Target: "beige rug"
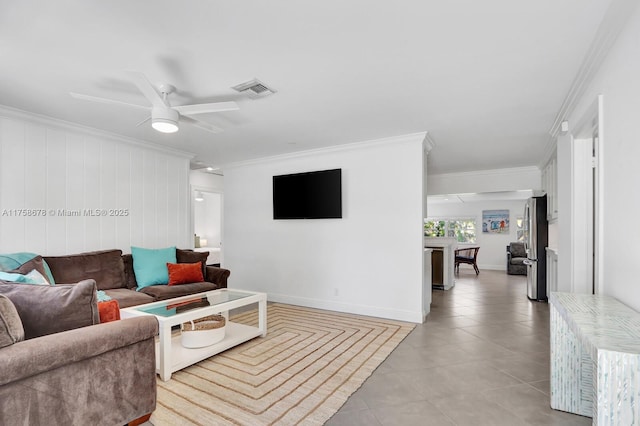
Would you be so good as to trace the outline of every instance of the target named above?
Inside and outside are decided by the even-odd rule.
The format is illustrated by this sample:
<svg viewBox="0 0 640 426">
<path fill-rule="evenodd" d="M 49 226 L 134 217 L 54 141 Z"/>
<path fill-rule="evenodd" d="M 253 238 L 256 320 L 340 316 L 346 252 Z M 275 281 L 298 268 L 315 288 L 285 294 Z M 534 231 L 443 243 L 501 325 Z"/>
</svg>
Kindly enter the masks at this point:
<svg viewBox="0 0 640 426">
<path fill-rule="evenodd" d="M 155 426 L 170 425 L 321 425 L 331 417 L 413 328 L 414 324 L 281 304 L 268 304 L 268 337 L 255 339 L 173 374 L 169 382 L 158 381 L 158 406 L 151 419 Z M 234 316 L 233 321 L 257 325 L 257 313 L 253 311 Z"/>
</svg>

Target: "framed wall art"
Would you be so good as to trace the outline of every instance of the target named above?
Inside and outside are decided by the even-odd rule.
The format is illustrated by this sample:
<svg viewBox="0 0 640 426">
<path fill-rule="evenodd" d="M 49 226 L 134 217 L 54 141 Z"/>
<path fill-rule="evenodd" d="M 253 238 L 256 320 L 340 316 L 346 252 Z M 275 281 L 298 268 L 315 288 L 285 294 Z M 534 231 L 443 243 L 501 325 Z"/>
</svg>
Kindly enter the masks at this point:
<svg viewBox="0 0 640 426">
<path fill-rule="evenodd" d="M 509 233 L 509 210 L 483 210 L 482 215 L 482 233 L 495 233 L 502 234 Z"/>
</svg>

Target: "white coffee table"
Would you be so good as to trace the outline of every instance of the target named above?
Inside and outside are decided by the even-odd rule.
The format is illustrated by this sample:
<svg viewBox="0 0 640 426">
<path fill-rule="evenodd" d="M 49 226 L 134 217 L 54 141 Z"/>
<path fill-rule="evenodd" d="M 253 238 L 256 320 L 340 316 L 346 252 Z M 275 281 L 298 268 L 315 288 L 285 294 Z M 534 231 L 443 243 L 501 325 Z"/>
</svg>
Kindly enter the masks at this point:
<svg viewBox="0 0 640 426">
<path fill-rule="evenodd" d="M 267 318 L 266 307 L 266 294 L 232 289 L 221 289 L 127 308 L 120 310 L 121 318 L 133 317 L 144 315 L 154 315 L 159 323 L 159 340 L 156 345 L 156 370 L 162 380 L 167 381 L 171 379 L 171 373 L 182 369 L 230 348 L 259 336 L 266 336 L 266 322 Z M 180 334 L 172 336 L 172 326 L 213 314 L 222 314 L 227 319 L 224 339 L 216 344 L 201 348 L 186 348 L 181 345 Z M 228 310 L 258 303 L 258 327 L 241 324 L 228 321 Z M 210 305 L 181 311 L 174 306 L 190 301 L 207 300 Z"/>
</svg>

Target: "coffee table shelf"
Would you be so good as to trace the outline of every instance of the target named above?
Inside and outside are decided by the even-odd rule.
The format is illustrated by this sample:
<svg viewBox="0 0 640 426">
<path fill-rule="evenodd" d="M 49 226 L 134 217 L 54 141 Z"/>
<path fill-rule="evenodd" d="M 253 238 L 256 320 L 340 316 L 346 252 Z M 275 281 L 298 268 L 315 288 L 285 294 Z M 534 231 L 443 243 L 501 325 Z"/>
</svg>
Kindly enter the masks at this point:
<svg viewBox="0 0 640 426">
<path fill-rule="evenodd" d="M 178 371 L 205 359 L 259 336 L 264 333 L 256 327 L 254 327 L 232 322 L 226 322 L 225 335 L 223 340 L 215 344 L 200 348 L 186 348 L 182 346 L 180 334 L 173 335 L 171 339 L 171 353 L 170 357 L 171 361 L 171 372 Z M 158 340 L 156 344 L 156 365 L 160 366 L 160 344 Z M 161 373 L 158 368 L 156 373 Z"/>
<path fill-rule="evenodd" d="M 221 289 L 122 309 L 120 313 L 122 318 L 146 315 L 154 315 L 159 323 L 159 338 L 156 344 L 156 370 L 162 380 L 169 381 L 172 373 L 259 336 L 266 336 L 266 294 L 262 293 L 231 289 Z M 215 314 L 221 314 L 226 318 L 225 335 L 223 340 L 212 345 L 201 348 L 186 348 L 181 345 L 181 334 L 172 335 L 172 327 L 193 320 Z M 230 322 L 227 311 L 258 303 L 258 327 Z M 182 311 L 178 311 L 175 307 L 190 301 L 199 301 L 207 300 L 208 305 Z"/>
</svg>

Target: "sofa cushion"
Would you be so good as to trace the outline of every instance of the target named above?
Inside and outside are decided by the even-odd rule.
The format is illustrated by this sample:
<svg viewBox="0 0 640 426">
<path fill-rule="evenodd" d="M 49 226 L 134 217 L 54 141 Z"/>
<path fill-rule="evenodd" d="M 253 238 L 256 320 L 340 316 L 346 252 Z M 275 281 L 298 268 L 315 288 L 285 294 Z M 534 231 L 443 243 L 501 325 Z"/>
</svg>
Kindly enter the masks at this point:
<svg viewBox="0 0 640 426">
<path fill-rule="evenodd" d="M 117 300 L 119 307 L 122 308 L 153 302 L 154 300 L 152 296 L 145 294 L 141 292 L 133 291 L 130 289 L 111 289 L 109 290 L 105 290 L 105 293 L 110 296 L 113 300 Z"/>
<path fill-rule="evenodd" d="M 133 268 L 138 286 L 138 290 L 148 286 L 162 284 L 168 284 L 169 279 L 166 263 L 176 263 L 176 246 L 158 249 L 152 249 L 136 247 L 131 246 L 131 252 L 133 259 Z"/>
<path fill-rule="evenodd" d="M 23 340 L 25 336 L 24 329 L 18 313 L 13 303 L 5 295 L 0 295 L 0 348 L 2 348 Z"/>
<path fill-rule="evenodd" d="M 194 283 L 170 286 L 164 285 L 155 285 L 146 287 L 140 290 L 143 293 L 150 295 L 156 300 L 162 300 L 214 290 L 219 288 L 216 284 L 208 282 L 200 282 L 198 283 Z"/>
<path fill-rule="evenodd" d="M 39 255 L 24 263 L 17 268 L 9 272 L 17 273 L 27 275 L 34 270 L 43 276 L 46 280 L 48 284 L 53 284 L 49 278 L 48 273 L 45 267 L 42 256 Z"/>
<path fill-rule="evenodd" d="M 179 263 L 177 264 L 167 263 L 167 267 L 169 276 L 169 281 L 168 285 L 176 285 L 192 283 L 203 282 L 204 280 L 203 271 L 200 263 Z"/>
<path fill-rule="evenodd" d="M 24 328 L 26 340 L 37 337 L 82 327 L 99 323 L 99 314 L 97 306 L 96 285 L 95 280 L 86 280 L 71 285 L 65 284 L 52 286 L 30 285 L 0 282 L 0 294 L 4 294 L 15 306 Z"/>
<path fill-rule="evenodd" d="M 524 260 L 526 260 L 526 258 L 524 257 L 512 257 L 510 260 L 510 264 L 515 265 L 523 265 Z"/>
<path fill-rule="evenodd" d="M 69 283 L 73 283 L 84 280 L 91 279 L 95 280 L 99 290 L 102 290 L 125 287 L 124 270 L 121 250 L 106 250 L 102 251 L 96 251 L 64 256 L 46 256 L 44 258 L 52 272 L 54 278 L 56 282 Z"/>
</svg>

